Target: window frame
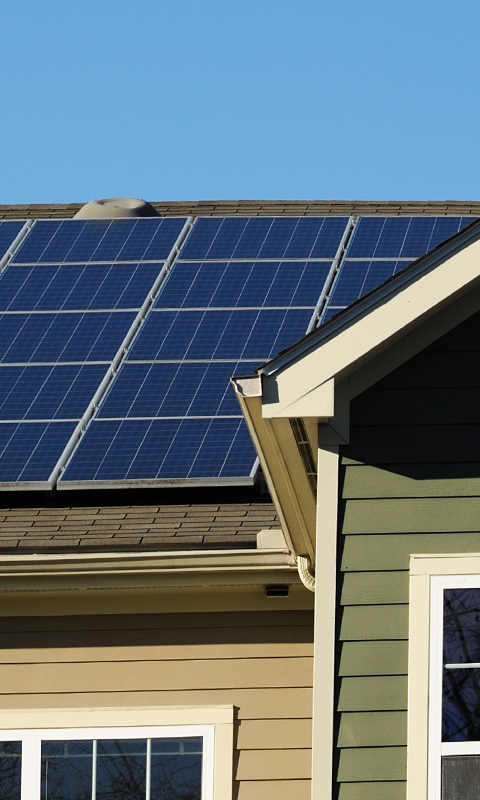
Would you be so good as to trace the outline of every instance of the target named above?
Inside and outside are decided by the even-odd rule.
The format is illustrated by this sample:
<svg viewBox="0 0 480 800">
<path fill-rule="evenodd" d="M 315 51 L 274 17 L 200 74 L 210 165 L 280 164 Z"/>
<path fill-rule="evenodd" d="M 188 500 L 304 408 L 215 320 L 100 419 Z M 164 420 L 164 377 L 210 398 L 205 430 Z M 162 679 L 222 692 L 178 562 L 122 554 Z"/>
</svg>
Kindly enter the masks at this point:
<svg viewBox="0 0 480 800">
<path fill-rule="evenodd" d="M 441 800 L 441 755 L 480 754 L 480 742 L 462 743 L 442 743 L 441 734 L 442 716 L 443 634 L 443 590 L 450 588 L 480 588 L 480 554 L 440 554 L 436 555 L 411 555 L 410 560 L 408 708 L 407 759 L 407 800 Z"/>
<path fill-rule="evenodd" d="M 233 742 L 233 706 L 210 706 L 206 707 L 161 707 L 121 708 L 17 709 L 0 711 L 0 741 L 22 741 L 22 769 L 21 800 L 40 800 L 40 763 L 41 741 L 58 740 L 83 740 L 125 738 L 160 738 L 198 736 L 203 737 L 202 772 L 202 800 L 231 800 L 232 794 Z M 31 769 L 34 762 L 37 766 L 36 772 Z"/>
</svg>

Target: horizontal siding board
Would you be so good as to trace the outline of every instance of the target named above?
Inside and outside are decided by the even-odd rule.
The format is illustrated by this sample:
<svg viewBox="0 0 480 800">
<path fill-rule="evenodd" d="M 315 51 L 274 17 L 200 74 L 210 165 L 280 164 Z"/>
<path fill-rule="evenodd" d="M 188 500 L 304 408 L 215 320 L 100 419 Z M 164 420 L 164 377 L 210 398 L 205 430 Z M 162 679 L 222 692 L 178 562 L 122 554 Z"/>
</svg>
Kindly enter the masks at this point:
<svg viewBox="0 0 480 800">
<path fill-rule="evenodd" d="M 338 780 L 342 782 L 353 781 L 357 782 L 366 781 L 401 781 L 406 779 L 406 747 L 381 747 L 375 748 L 341 749 L 338 771 Z"/>
<path fill-rule="evenodd" d="M 0 632 L 28 632 L 56 631 L 67 633 L 73 631 L 145 631 L 171 629 L 177 631 L 183 628 L 192 631 L 202 629 L 222 628 L 224 632 L 233 627 L 238 628 L 266 627 L 279 626 L 285 629 L 292 627 L 304 626 L 311 629 L 313 624 L 313 611 L 293 611 L 289 611 L 219 612 L 124 614 L 12 617 L 0 617 Z M 238 639 L 241 634 L 240 629 L 235 635 Z"/>
<path fill-rule="evenodd" d="M 166 646 L 162 645 L 154 646 L 95 647 L 35 648 L 30 643 L 21 649 L 16 648 L 8 649 L 0 646 L 0 662 L 25 664 L 34 661 L 40 663 L 60 663 L 82 662 L 87 663 L 124 661 L 183 661 L 219 659 L 233 660 L 245 658 L 286 657 L 313 657 L 313 644 L 294 644 L 287 642 L 279 644 L 246 643 L 238 644 L 211 644 L 197 645 L 179 644 Z"/>
<path fill-rule="evenodd" d="M 362 425 L 406 425 L 413 424 L 438 425 L 449 425 L 454 418 L 456 424 L 478 424 L 478 415 L 477 410 L 480 404 L 480 390 L 476 373 L 477 386 L 457 388 L 406 388 L 375 390 L 365 393 L 355 400 L 355 412 L 361 419 Z"/>
<path fill-rule="evenodd" d="M 397 572 L 371 572 L 345 573 L 343 576 L 341 592 L 341 605 L 362 605 L 407 603 L 409 596 L 409 574 L 405 571 Z"/>
<path fill-rule="evenodd" d="M 340 639 L 344 641 L 353 640 L 365 640 L 408 639 L 408 605 L 373 605 L 371 606 L 346 606 L 343 610 L 341 621 Z"/>
<path fill-rule="evenodd" d="M 480 533 L 449 533 L 433 534 L 425 533 L 423 534 L 393 534 L 380 536 L 376 534 L 370 535 L 352 535 L 346 537 L 342 557 L 342 569 L 346 571 L 377 570 L 409 570 L 409 554 L 448 553 L 480 553 Z"/>
<path fill-rule="evenodd" d="M 338 703 L 338 711 L 386 711 L 407 710 L 407 676 L 370 676 L 368 677 L 345 677 L 341 679 Z"/>
<path fill-rule="evenodd" d="M 433 498 L 385 499 L 348 500 L 346 505 L 343 533 L 348 534 L 364 533 L 453 532 L 480 532 L 480 497 L 438 497 Z"/>
<path fill-rule="evenodd" d="M 195 628 L 191 619 L 191 627 L 176 630 L 172 628 L 139 630 L 129 628 L 112 630 L 107 629 L 71 631 L 7 631 L 0 635 L 0 649 L 5 650 L 23 649 L 27 646 L 39 650 L 57 650 L 65 648 L 94 648 L 105 647 L 113 650 L 124 646 L 144 648 L 153 647 L 177 647 L 200 646 L 208 648 L 250 645 L 254 647 L 269 644 L 274 646 L 293 645 L 297 644 L 311 647 L 313 640 L 313 626 L 288 627 L 283 629 L 278 626 L 269 627 L 235 628 Z"/>
<path fill-rule="evenodd" d="M 310 719 L 296 719 L 292 720 L 275 719 L 271 720 L 241 720 L 237 727 L 236 747 L 240 750 L 273 749 L 280 749 L 284 750 L 310 748 L 312 741 L 312 723 Z"/>
<path fill-rule="evenodd" d="M 337 745 L 343 747 L 405 746 L 407 738 L 407 712 L 398 711 L 396 712 L 371 712 L 343 713 L 341 717 Z"/>
<path fill-rule="evenodd" d="M 70 690 L 60 693 L 54 692 L 24 693 L 0 694 L 0 709 L 33 708 L 70 708 L 75 707 L 86 708 L 103 706 L 108 707 L 149 706 L 234 705 L 239 719 L 283 719 L 312 718 L 312 688 L 242 688 L 165 691 L 145 691 L 142 686 L 142 690 L 120 692 L 116 691 L 97 692 L 93 691 L 74 693 Z"/>
<path fill-rule="evenodd" d="M 342 447 L 342 455 L 353 461 L 368 464 L 393 464 L 432 463 L 471 462 L 478 463 L 480 448 L 480 425 L 413 425 L 407 426 L 372 426 L 352 427 L 350 444 Z"/>
<path fill-rule="evenodd" d="M 340 786 L 339 791 L 338 800 L 405 800 L 406 796 L 406 781 L 397 781 L 395 782 L 380 782 L 344 783 Z"/>
<path fill-rule="evenodd" d="M 395 464 L 385 464 L 383 468 L 367 465 L 352 465 L 346 467 L 342 493 L 344 499 L 386 498 L 393 497 L 409 498 L 418 497 L 447 497 L 480 496 L 480 462 L 472 464 L 422 464 L 402 465 L 402 474 Z"/>
<path fill-rule="evenodd" d="M 407 674 L 408 658 L 408 641 L 349 641 L 342 644 L 340 654 L 339 676 L 384 675 L 398 675 Z"/>
<path fill-rule="evenodd" d="M 235 800 L 310 800 L 311 796 L 311 780 L 270 780 L 268 781 L 242 781 L 233 787 L 238 791 L 238 794 L 234 793 Z"/>
<path fill-rule="evenodd" d="M 152 661 L 124 662 L 69 663 L 64 665 L 36 663 L 16 665 L 0 664 L 0 693 L 39 692 L 132 691 L 139 685 L 145 690 L 171 690 L 180 691 L 187 686 L 192 689 L 267 687 L 304 687 L 312 685 L 312 658 L 257 658 L 256 659 L 218 660 L 187 662 Z"/>
<path fill-rule="evenodd" d="M 234 780 L 277 780 L 300 779 L 311 779 L 311 753 L 310 749 L 289 750 L 243 750 L 238 753 L 237 762 L 234 766 Z"/>
</svg>

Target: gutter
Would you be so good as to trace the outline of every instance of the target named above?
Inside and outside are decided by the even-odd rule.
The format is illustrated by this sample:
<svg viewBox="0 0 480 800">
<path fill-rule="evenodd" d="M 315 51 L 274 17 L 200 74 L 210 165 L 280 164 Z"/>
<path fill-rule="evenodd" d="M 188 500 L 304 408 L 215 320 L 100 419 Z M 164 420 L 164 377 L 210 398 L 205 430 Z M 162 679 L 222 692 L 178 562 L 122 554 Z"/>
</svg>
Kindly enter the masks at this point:
<svg viewBox="0 0 480 800">
<path fill-rule="evenodd" d="M 120 590 L 154 589 L 166 587 L 237 586 L 242 587 L 256 587 L 271 583 L 300 584 L 295 559 L 289 549 L 284 546 L 256 550 L 246 549 L 239 550 L 146 552 L 117 553 L 0 555 L 0 594 L 15 593 L 111 589 Z"/>
</svg>

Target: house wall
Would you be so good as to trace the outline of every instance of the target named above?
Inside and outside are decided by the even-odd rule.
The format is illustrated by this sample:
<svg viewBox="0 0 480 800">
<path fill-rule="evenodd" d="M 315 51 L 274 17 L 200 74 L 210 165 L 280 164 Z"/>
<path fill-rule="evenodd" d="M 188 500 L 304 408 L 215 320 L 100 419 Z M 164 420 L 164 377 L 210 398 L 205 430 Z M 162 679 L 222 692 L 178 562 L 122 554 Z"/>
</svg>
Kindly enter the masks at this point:
<svg viewBox="0 0 480 800">
<path fill-rule="evenodd" d="M 400 800 L 405 798 L 407 697 L 408 581 L 409 554 L 416 553 L 480 552 L 480 319 L 478 313 L 354 400 L 351 406 L 351 444 L 341 448 L 339 544 L 339 642 L 337 664 L 336 774 L 339 800 Z"/>
<path fill-rule="evenodd" d="M 234 704 L 235 710 L 234 799 L 239 800 L 307 800 L 310 795 L 313 623 L 312 612 L 307 610 L 257 611 L 40 616 L 0 617 L 0 708 L 147 706 Z"/>
</svg>

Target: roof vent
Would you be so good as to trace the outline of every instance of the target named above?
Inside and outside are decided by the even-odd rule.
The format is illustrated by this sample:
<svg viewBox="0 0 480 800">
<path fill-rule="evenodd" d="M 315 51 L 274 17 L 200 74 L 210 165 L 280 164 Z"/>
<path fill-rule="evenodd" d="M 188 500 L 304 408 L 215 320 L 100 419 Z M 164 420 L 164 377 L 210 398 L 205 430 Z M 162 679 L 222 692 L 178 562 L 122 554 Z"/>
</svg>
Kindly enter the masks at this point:
<svg viewBox="0 0 480 800">
<path fill-rule="evenodd" d="M 160 216 L 153 206 L 144 200 L 133 198 L 106 198 L 92 201 L 83 206 L 75 215 L 74 218 L 81 219 L 110 218 L 153 217 Z"/>
</svg>

